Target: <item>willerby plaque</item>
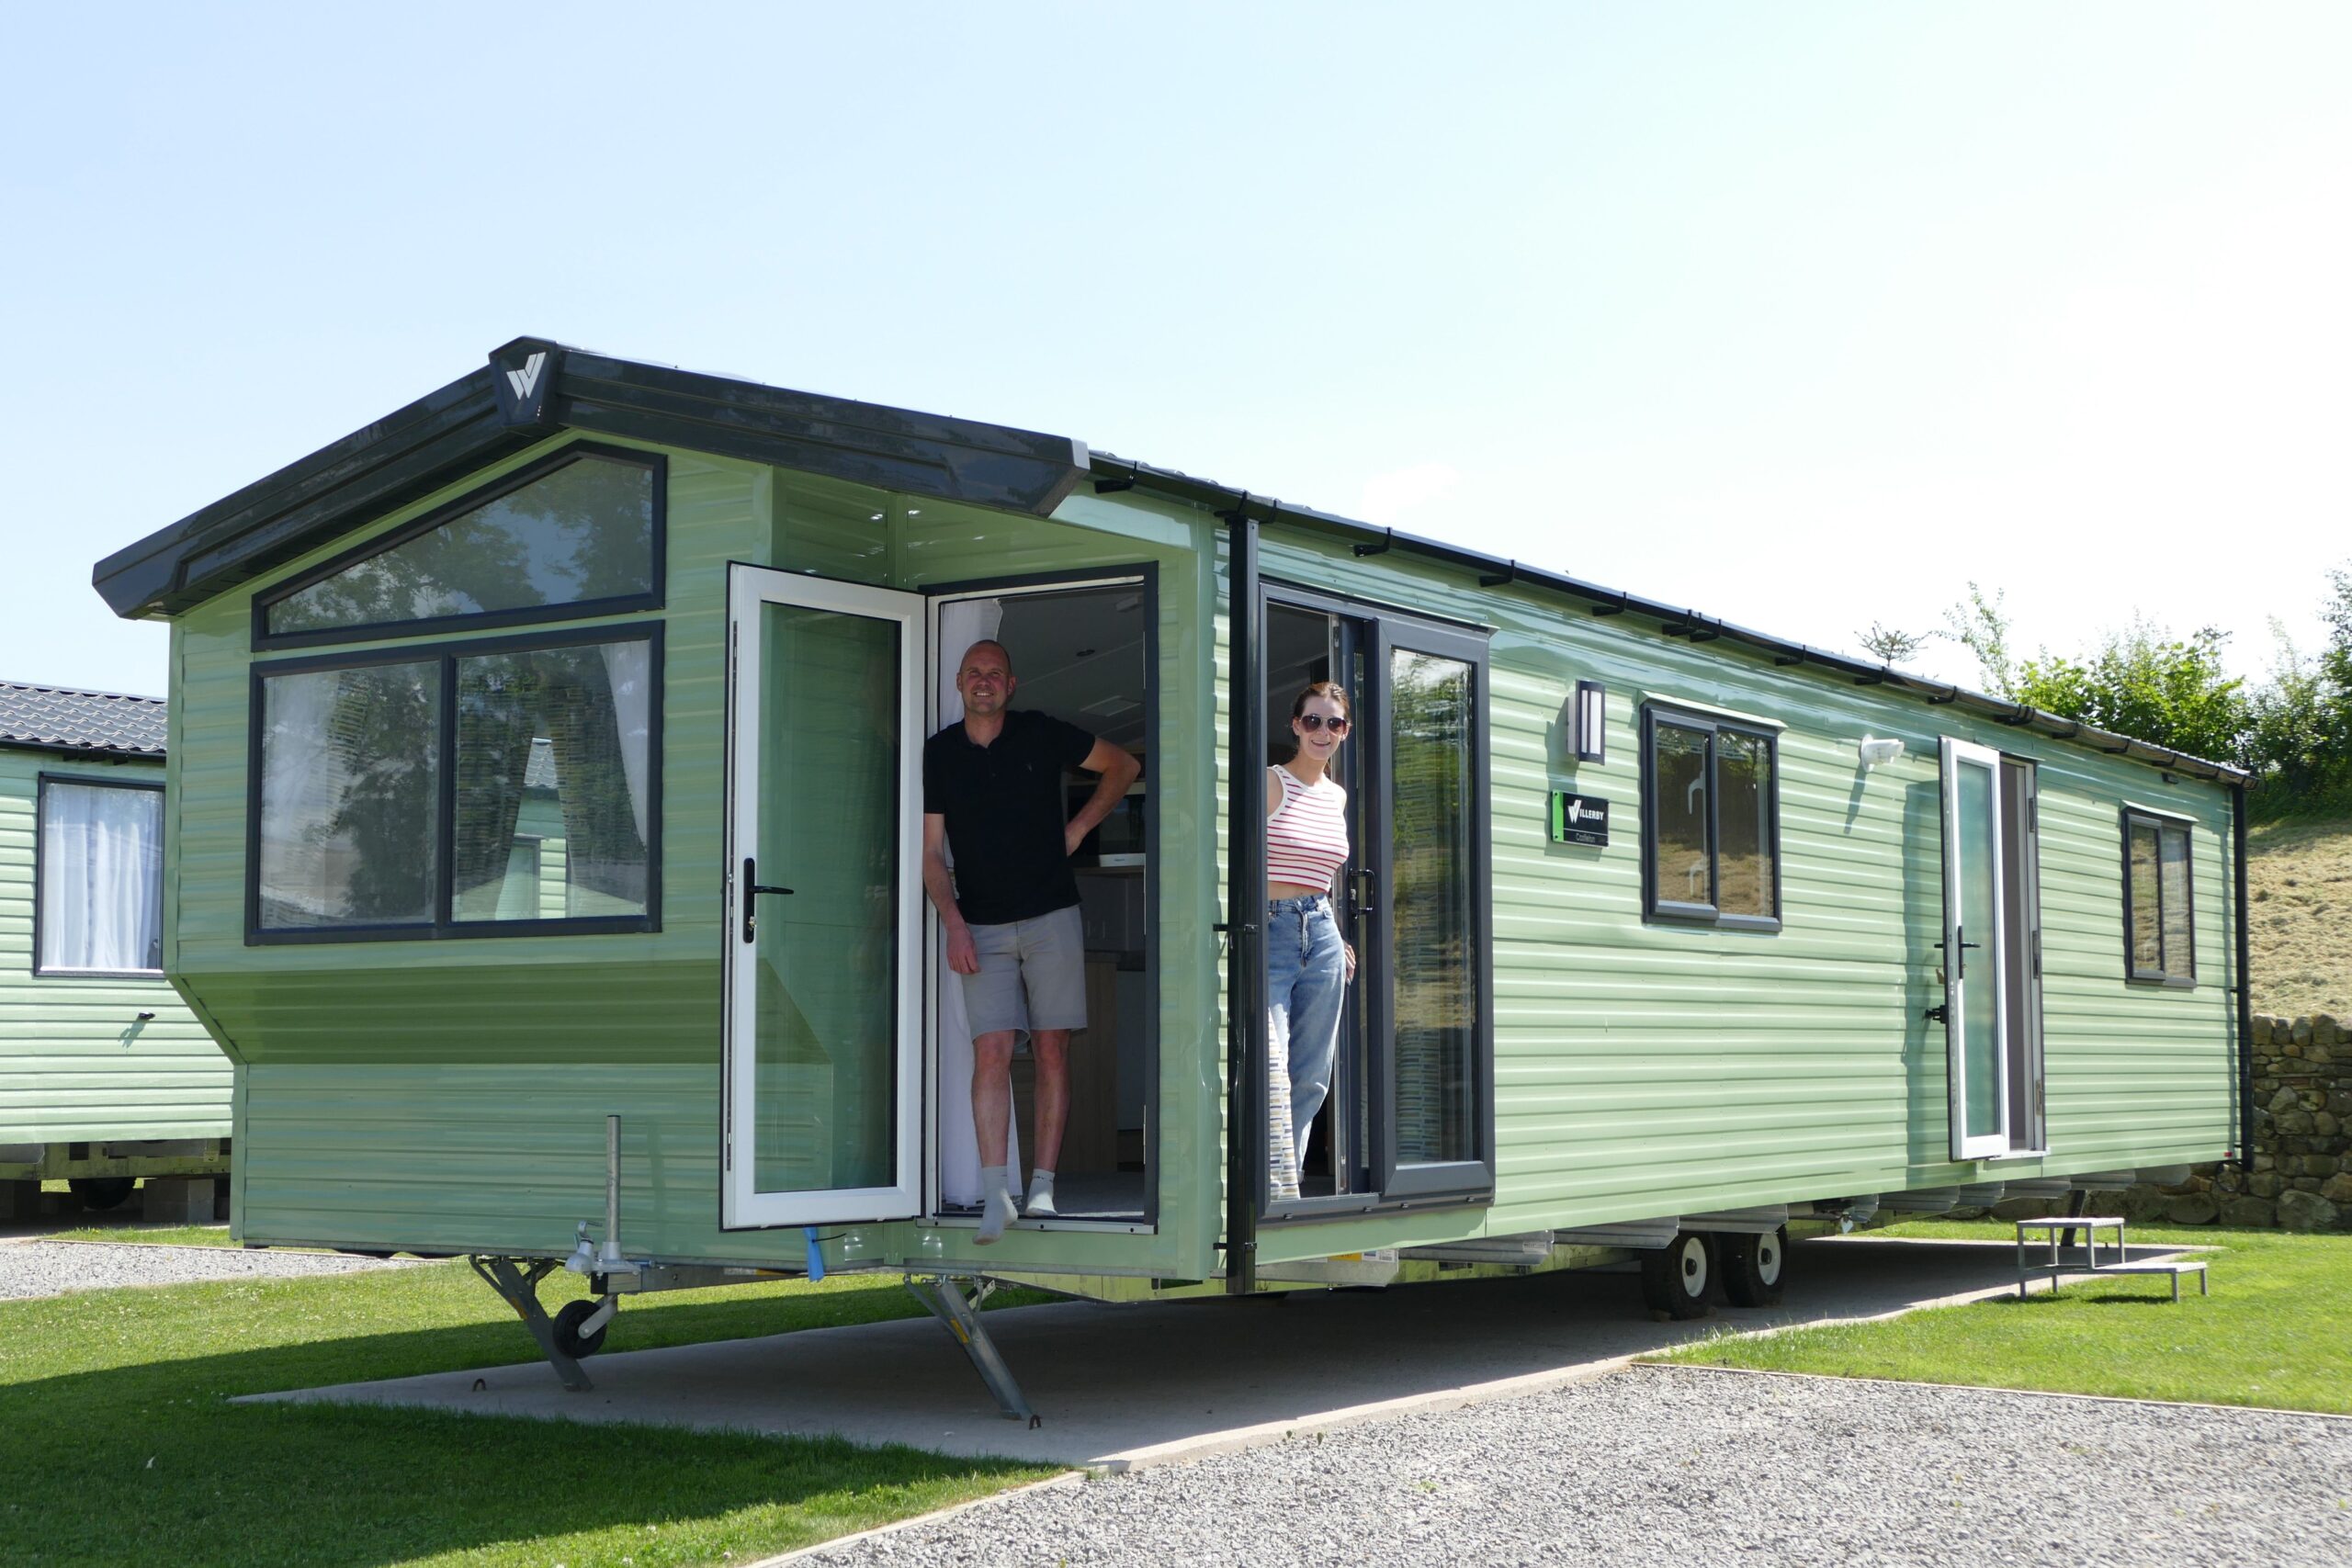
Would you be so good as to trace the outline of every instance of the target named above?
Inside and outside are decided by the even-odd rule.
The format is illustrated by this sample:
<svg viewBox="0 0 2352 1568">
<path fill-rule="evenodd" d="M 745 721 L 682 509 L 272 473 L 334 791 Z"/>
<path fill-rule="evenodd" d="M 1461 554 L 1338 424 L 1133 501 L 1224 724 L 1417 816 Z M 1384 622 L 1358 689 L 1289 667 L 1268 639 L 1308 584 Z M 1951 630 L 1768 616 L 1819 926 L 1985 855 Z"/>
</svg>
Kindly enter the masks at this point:
<svg viewBox="0 0 2352 1568">
<path fill-rule="evenodd" d="M 1551 839 L 1556 842 L 1604 846 L 1608 843 L 1608 801 L 1600 798 L 1555 791 L 1551 797 Z"/>
</svg>

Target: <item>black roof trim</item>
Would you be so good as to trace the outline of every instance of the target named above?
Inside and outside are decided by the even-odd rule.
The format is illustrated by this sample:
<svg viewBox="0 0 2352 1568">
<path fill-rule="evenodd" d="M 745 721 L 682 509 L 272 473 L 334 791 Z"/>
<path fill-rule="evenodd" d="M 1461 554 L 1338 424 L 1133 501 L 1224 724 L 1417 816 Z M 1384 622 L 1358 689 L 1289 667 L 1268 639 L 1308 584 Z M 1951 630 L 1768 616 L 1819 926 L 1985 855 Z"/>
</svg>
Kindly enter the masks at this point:
<svg viewBox="0 0 2352 1568">
<path fill-rule="evenodd" d="M 1703 641 L 1720 638 L 1773 655 L 1777 663 L 1814 665 L 1864 683 L 1918 694 L 1933 703 L 1957 705 L 2003 722 L 2148 763 L 2243 787 L 2253 776 L 2240 769 L 2083 725 L 2075 720 L 1835 651 L 1796 643 L 1681 607 L 1674 607 L 1511 560 L 1249 493 L 1201 479 L 1098 451 L 1091 457 L 1096 477 L 1128 480 L 1136 487 L 1205 507 L 1220 516 L 1256 515 L 1260 520 L 1310 525 L 1351 541 L 1358 556 L 1401 549 L 1486 576 L 1507 572 L 1521 584 L 1583 600 L 1603 615 L 1628 612 L 1657 620 L 1662 633 Z"/>
<path fill-rule="evenodd" d="M 117 614 L 131 618 L 178 613 L 566 429 L 631 438 L 802 470 L 889 490 L 1046 515 L 1089 473 L 1085 446 L 1063 437 L 787 389 L 605 355 L 531 337 L 502 345 L 481 368 L 98 562 L 93 582 Z M 543 354 L 527 396 L 513 381 Z"/>
</svg>

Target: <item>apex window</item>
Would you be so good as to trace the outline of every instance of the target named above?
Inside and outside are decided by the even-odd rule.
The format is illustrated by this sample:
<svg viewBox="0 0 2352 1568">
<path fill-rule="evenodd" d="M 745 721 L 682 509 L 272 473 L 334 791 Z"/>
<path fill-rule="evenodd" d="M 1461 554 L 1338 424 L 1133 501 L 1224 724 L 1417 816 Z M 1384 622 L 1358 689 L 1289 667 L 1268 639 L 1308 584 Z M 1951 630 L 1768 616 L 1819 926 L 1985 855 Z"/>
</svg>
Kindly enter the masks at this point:
<svg viewBox="0 0 2352 1568">
<path fill-rule="evenodd" d="M 658 607 L 661 603 L 665 465 L 660 456 L 585 445 L 566 448 L 296 578 L 255 600 L 254 639 L 256 648 L 284 648 L 622 613 Z"/>
<path fill-rule="evenodd" d="M 1652 705 L 1644 709 L 1642 769 L 1645 913 L 1649 919 L 1754 930 L 1777 930 L 1781 924 L 1777 795 L 1777 736 L 1761 725 L 1691 711 Z"/>
</svg>

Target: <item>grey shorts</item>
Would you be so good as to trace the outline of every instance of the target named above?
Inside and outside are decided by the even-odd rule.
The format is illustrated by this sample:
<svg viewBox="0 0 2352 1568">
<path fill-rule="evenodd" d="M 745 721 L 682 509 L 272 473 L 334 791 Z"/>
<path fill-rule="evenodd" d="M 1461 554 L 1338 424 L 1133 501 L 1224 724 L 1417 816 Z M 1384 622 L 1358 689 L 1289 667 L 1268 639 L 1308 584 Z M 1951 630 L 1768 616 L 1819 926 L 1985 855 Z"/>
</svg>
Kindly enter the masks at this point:
<svg viewBox="0 0 2352 1568">
<path fill-rule="evenodd" d="M 1081 908 L 1073 906 L 1038 918 L 1002 924 L 969 926 L 980 964 L 978 974 L 960 976 L 970 1031 L 977 1035 L 1006 1031 L 1077 1030 L 1087 1026 L 1084 964 L 1084 933 Z"/>
</svg>

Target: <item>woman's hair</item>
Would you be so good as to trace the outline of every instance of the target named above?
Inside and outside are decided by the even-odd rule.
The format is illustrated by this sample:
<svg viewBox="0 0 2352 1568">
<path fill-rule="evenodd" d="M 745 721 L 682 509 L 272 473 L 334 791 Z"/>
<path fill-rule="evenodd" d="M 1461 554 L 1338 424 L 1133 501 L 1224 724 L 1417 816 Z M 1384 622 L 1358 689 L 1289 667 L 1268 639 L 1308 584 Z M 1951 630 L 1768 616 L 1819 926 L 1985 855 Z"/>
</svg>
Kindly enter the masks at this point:
<svg viewBox="0 0 2352 1568">
<path fill-rule="evenodd" d="M 1345 690 L 1338 683 L 1328 680 L 1310 683 L 1299 692 L 1294 702 L 1291 716 L 1294 720 L 1303 715 L 1308 701 L 1319 697 L 1334 702 L 1341 708 L 1343 714 L 1351 717 L 1351 707 Z"/>
</svg>

